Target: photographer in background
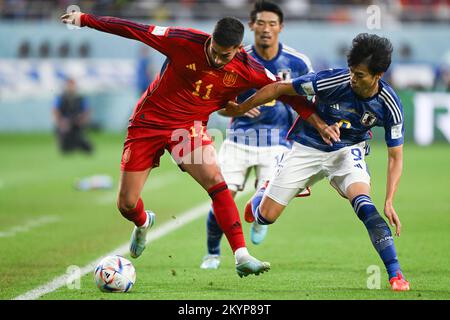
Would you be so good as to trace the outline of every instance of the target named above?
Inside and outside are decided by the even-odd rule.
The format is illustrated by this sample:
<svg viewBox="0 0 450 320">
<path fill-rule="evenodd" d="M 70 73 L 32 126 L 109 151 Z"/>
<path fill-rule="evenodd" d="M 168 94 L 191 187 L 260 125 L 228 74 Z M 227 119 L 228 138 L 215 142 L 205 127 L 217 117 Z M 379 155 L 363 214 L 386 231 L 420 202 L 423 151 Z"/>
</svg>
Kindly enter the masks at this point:
<svg viewBox="0 0 450 320">
<path fill-rule="evenodd" d="M 70 78 L 66 80 L 65 88 L 62 94 L 56 98 L 56 101 L 53 110 L 54 119 L 59 146 L 62 153 L 66 153 L 77 150 L 79 149 L 88 154 L 92 153 L 93 149 L 92 145 L 85 136 L 84 131 L 89 122 L 90 116 L 90 112 L 87 103 L 86 98 L 78 93 L 75 80 Z"/>
</svg>

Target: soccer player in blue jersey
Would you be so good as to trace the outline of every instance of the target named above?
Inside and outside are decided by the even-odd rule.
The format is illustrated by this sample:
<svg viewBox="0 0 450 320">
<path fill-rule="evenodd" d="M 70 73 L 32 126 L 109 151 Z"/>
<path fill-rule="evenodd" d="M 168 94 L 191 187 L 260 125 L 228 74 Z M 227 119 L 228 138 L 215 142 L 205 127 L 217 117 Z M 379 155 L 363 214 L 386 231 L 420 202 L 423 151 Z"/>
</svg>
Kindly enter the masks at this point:
<svg viewBox="0 0 450 320">
<path fill-rule="evenodd" d="M 250 170 L 255 169 L 256 177 L 256 188 L 270 178 L 281 155 L 290 149 L 292 143 L 286 139 L 289 129 L 294 122 L 295 116 L 291 108 L 280 101 L 274 100 L 250 111 L 244 116 L 232 118 L 227 137 L 222 146 L 219 153 L 219 160 L 222 173 L 233 196 L 239 191 L 243 190 Z M 312 72 L 311 62 L 306 56 L 279 42 L 278 37 L 283 28 L 283 13 L 279 6 L 269 1 L 258 1 L 251 12 L 249 26 L 254 33 L 254 45 L 248 46 L 244 49 L 266 68 L 283 80 L 288 80 Z M 213 211 L 211 208 L 207 218 L 207 244 L 208 254 L 204 257 L 200 268 L 205 269 L 218 269 L 220 262 L 220 243 L 223 233 L 216 221 Z M 254 223 L 251 229 L 251 239 L 253 243 L 259 243 L 264 237 L 267 231 L 267 226 Z M 243 101 L 252 95 L 256 90 L 251 90 L 238 97 L 238 101 Z M 219 111 L 223 116 L 228 114 Z"/>
<path fill-rule="evenodd" d="M 267 187 L 261 187 L 246 207 L 245 214 L 247 221 L 255 220 L 258 224 L 267 225 L 274 222 L 297 193 L 326 177 L 334 188 L 344 197 L 348 199 L 354 210 L 367 229 L 371 240 L 386 267 L 392 289 L 398 291 L 409 291 L 409 283 L 403 278 L 396 252 L 390 228 L 380 215 L 370 197 L 370 178 L 364 158 L 364 144 L 370 137 L 370 129 L 375 126 L 384 127 L 388 154 L 388 168 L 386 193 L 384 212 L 390 223 L 395 228 L 395 232 L 398 237 L 401 231 L 401 222 L 393 206 L 394 198 L 402 173 L 404 132 L 402 103 L 389 84 L 381 79 L 391 63 L 392 45 L 388 39 L 366 33 L 358 35 L 353 41 L 352 47 L 348 55 L 348 69 L 331 69 L 302 76 L 292 80 L 266 86 L 235 109 L 243 112 L 277 98 L 282 94 L 310 96 L 314 97 L 318 115 L 324 119 L 329 125 L 335 123 L 341 126 L 340 141 L 331 145 L 323 144 L 316 130 L 304 121 L 297 121 L 290 132 L 289 137 L 295 141 L 291 150 L 284 158 Z"/>
</svg>

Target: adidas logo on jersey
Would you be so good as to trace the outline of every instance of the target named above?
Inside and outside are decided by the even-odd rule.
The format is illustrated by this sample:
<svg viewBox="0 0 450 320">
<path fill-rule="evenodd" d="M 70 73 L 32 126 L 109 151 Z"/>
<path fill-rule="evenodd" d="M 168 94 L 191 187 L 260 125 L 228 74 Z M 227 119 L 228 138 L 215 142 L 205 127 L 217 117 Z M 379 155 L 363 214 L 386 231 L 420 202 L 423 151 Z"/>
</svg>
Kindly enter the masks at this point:
<svg viewBox="0 0 450 320">
<path fill-rule="evenodd" d="M 190 64 L 186 65 L 186 69 L 187 68 L 191 70 L 196 71 L 196 67 L 195 63 Z"/>
</svg>

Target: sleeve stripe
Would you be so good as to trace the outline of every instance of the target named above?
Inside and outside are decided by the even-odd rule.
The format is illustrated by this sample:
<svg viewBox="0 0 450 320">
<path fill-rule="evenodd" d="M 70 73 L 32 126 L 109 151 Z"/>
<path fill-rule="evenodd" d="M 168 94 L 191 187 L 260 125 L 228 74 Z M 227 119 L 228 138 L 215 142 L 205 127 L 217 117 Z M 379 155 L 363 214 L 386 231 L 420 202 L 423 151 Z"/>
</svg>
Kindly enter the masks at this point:
<svg viewBox="0 0 450 320">
<path fill-rule="evenodd" d="M 184 35 L 172 35 L 167 37 L 172 38 L 176 38 L 183 39 L 194 42 L 200 44 L 204 44 L 204 41 L 194 38 Z"/>
<path fill-rule="evenodd" d="M 399 123 L 403 121 L 402 117 L 402 113 L 396 102 L 392 97 L 388 91 L 384 88 L 383 88 L 381 92 L 381 95 L 388 99 L 388 101 L 391 106 L 391 113 L 393 110 L 398 119 L 398 122 L 396 123 Z M 395 120 L 395 117 L 394 118 Z"/>
<path fill-rule="evenodd" d="M 329 86 L 319 87 L 321 88 L 317 87 L 318 92 L 319 91 L 322 91 L 328 89 L 341 85 L 346 84 L 350 82 L 350 78 L 342 80 L 341 81 L 333 84 L 327 85 Z"/>
<path fill-rule="evenodd" d="M 397 124 L 401 121 L 398 120 L 398 116 L 393 109 L 392 105 L 388 101 L 384 96 L 380 94 L 380 95 L 382 99 L 385 103 L 392 115 L 394 120 L 394 123 Z"/>
<path fill-rule="evenodd" d="M 181 34 L 186 35 L 197 38 L 202 39 L 206 39 L 210 36 L 207 35 L 195 33 L 191 31 L 187 30 L 179 29 L 172 29 L 169 31 L 169 35 L 174 34 Z"/>
<path fill-rule="evenodd" d="M 109 17 L 103 17 L 99 18 L 95 16 L 91 16 L 96 20 L 99 21 L 104 22 L 121 25 L 125 26 L 141 31 L 147 32 L 150 26 L 148 25 L 140 24 L 115 18 Z"/>
<path fill-rule="evenodd" d="M 244 49 L 246 52 L 251 53 L 249 52 L 254 51 L 252 49 L 252 45 L 248 44 L 250 45 L 245 46 Z"/>
<path fill-rule="evenodd" d="M 247 59 L 250 66 L 255 69 L 260 70 L 264 72 L 265 72 L 265 67 L 257 61 L 254 58 L 247 54 Z"/>
<path fill-rule="evenodd" d="M 333 80 L 338 80 L 349 77 L 351 75 L 348 73 L 345 74 L 336 76 L 330 78 L 322 79 L 317 81 L 318 86 L 322 84 L 326 84 L 330 82 L 333 82 Z"/>
<path fill-rule="evenodd" d="M 200 43 L 203 44 L 206 40 L 208 38 L 202 35 L 197 35 L 187 31 L 175 30 L 171 30 L 168 35 L 169 38 L 181 38 L 193 41 L 194 42 Z"/>
<path fill-rule="evenodd" d="M 330 81 L 323 83 L 317 83 L 317 86 L 318 90 L 322 90 L 326 88 L 341 84 L 341 83 L 350 81 L 350 77 L 348 76 L 343 78 L 332 80 L 334 81 Z"/>
<path fill-rule="evenodd" d="M 402 116 L 400 108 L 398 106 L 395 101 L 389 93 L 385 88 L 383 88 L 380 93 L 380 97 L 381 97 L 388 107 L 394 119 L 394 122 L 397 124 L 402 122 Z"/>
<path fill-rule="evenodd" d="M 175 38 L 187 40 L 198 44 L 204 44 L 204 42 L 202 41 L 197 40 L 190 38 L 189 38 L 185 36 L 173 36 L 168 38 Z"/>
<path fill-rule="evenodd" d="M 235 57 L 239 60 L 245 64 L 246 64 L 251 68 L 256 70 L 260 72 L 264 72 L 265 74 L 265 69 L 260 63 L 253 59 L 250 55 L 239 52 Z"/>
<path fill-rule="evenodd" d="M 286 46 L 283 43 L 283 52 L 293 56 L 302 60 L 302 62 L 304 62 L 308 69 L 308 72 L 311 72 L 313 69 L 312 64 L 309 58 L 305 55 L 299 52 L 298 52 L 291 48 Z"/>
</svg>

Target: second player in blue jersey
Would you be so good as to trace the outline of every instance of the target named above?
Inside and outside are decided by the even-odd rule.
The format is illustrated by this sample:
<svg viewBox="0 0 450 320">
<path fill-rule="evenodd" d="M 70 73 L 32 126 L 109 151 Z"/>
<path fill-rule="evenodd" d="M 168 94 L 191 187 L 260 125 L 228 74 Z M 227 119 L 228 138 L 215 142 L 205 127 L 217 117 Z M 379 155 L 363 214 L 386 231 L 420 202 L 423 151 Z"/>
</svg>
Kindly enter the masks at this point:
<svg viewBox="0 0 450 320">
<path fill-rule="evenodd" d="M 256 175 L 256 187 L 270 178 L 282 154 L 291 148 L 292 143 L 285 138 L 296 116 L 292 108 L 274 99 L 243 116 L 232 118 L 230 126 L 227 132 L 227 137 L 220 150 L 218 158 L 223 176 L 233 196 L 243 189 L 250 171 L 254 168 Z M 283 13 L 277 4 L 266 1 L 258 1 L 250 15 L 250 21 L 249 25 L 254 34 L 254 45 L 246 46 L 246 50 L 271 73 L 286 80 L 298 77 L 312 71 L 311 63 L 307 57 L 279 42 L 278 35 L 283 27 Z M 216 221 L 212 208 L 207 217 L 207 244 L 208 254 L 204 257 L 201 265 L 201 269 L 217 269 L 220 264 L 220 243 L 223 233 Z M 263 234 L 267 231 L 267 226 L 253 224 L 251 230 L 251 239 L 253 243 L 259 243 Z M 238 97 L 238 101 L 244 101 L 256 91 L 251 90 Z"/>
</svg>

